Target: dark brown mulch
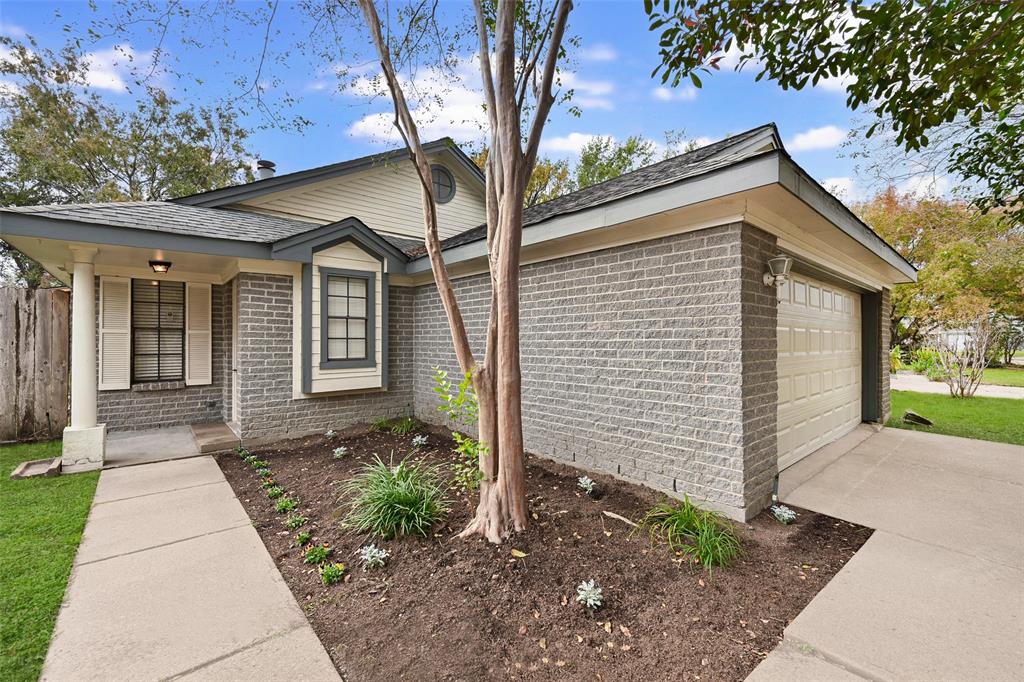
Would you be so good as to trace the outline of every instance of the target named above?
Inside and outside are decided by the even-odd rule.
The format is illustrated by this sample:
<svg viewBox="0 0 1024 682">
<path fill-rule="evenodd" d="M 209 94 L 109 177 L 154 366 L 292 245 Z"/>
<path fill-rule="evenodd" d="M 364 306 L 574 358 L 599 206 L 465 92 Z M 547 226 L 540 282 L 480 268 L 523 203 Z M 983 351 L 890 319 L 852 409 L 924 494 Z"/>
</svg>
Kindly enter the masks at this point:
<svg viewBox="0 0 1024 682">
<path fill-rule="evenodd" d="M 802 510 L 795 525 L 781 526 L 765 513 L 740 528 L 745 553 L 733 566 L 708 574 L 600 512 L 605 509 L 635 520 L 661 498 L 655 491 L 590 473 L 605 494 L 595 501 L 577 491 L 578 469 L 530 456 L 527 485 L 533 522 L 529 530 L 501 546 L 452 537 L 471 519 L 471 499 L 458 498 L 445 522 L 432 537 L 376 542 L 392 553 L 386 568 L 366 573 L 358 567 L 357 551 L 373 539 L 342 530 L 338 486 L 379 452 L 384 459 L 413 451 L 412 437 L 370 432 L 328 441 L 318 436 L 253 451 L 270 462 L 277 481 L 298 500 L 316 542 L 327 543 L 351 570 L 346 582 L 325 588 L 314 569 L 302 563 L 301 551 L 261 488 L 257 475 L 235 455 L 219 456 L 220 466 L 254 522 L 277 565 L 344 678 L 351 680 L 692 680 L 741 680 L 780 642 L 785 627 L 866 541 L 872 530 Z M 604 590 L 605 606 L 592 614 L 574 601 L 577 584 L 594 578 Z M 416 454 L 437 462 L 452 462 L 448 433 L 432 429 L 427 449 Z M 330 453 L 336 445 L 346 445 L 352 454 L 338 462 Z M 512 557 L 513 548 L 527 554 L 525 558 Z"/>
</svg>

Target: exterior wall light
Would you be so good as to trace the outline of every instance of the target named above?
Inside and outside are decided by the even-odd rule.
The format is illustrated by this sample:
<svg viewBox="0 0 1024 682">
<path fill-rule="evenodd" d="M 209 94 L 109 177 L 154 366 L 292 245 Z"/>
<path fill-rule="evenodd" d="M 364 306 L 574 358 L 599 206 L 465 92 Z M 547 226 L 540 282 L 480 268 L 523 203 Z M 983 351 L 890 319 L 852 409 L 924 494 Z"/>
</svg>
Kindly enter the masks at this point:
<svg viewBox="0 0 1024 682">
<path fill-rule="evenodd" d="M 172 263 L 170 261 L 156 260 L 150 260 L 149 263 L 150 266 L 155 273 L 167 273 L 171 267 Z"/>
<path fill-rule="evenodd" d="M 780 254 L 768 260 L 768 272 L 764 273 L 763 279 L 765 286 L 778 285 L 786 281 L 790 272 L 793 262 L 792 258 L 783 254 Z"/>
</svg>

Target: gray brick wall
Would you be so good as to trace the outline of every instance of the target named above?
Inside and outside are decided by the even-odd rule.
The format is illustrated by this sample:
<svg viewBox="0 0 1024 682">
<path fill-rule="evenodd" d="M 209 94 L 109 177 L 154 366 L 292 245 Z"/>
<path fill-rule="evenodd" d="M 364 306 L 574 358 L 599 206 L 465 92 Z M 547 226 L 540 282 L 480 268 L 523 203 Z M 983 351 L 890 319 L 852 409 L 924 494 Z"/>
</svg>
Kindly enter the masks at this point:
<svg viewBox="0 0 1024 682">
<path fill-rule="evenodd" d="M 751 517 L 770 503 L 778 467 L 777 436 L 777 401 L 778 395 L 777 372 L 777 324 L 778 302 L 776 287 L 764 285 L 763 276 L 768 259 L 777 254 L 775 237 L 753 226 L 744 225 L 742 232 L 741 263 L 742 339 L 742 374 L 741 379 L 744 428 L 743 440 L 745 477 L 744 496 L 746 514 Z"/>
<path fill-rule="evenodd" d="M 891 322 L 890 312 L 891 306 L 891 293 L 889 289 L 883 288 L 881 292 L 879 319 L 880 323 L 879 336 L 879 356 L 878 360 L 880 364 L 879 379 L 879 402 L 882 424 L 890 419 L 891 413 L 890 375 L 891 370 L 889 353 L 891 340 L 891 332 L 890 328 Z"/>
<path fill-rule="evenodd" d="M 690 494 L 740 519 L 748 516 L 770 491 L 774 451 L 774 299 L 759 280 L 773 243 L 765 233 L 736 224 L 524 266 L 522 273 L 522 331 L 524 434 L 528 451 L 626 478 L 675 495 Z M 431 377 L 432 365 L 457 372 L 447 324 L 434 286 L 416 288 L 413 377 L 415 412 L 420 418 L 438 422 Z M 456 289 L 476 351 L 481 351 L 490 293 L 486 274 L 457 280 Z M 744 311 L 754 316 L 745 327 L 741 321 Z"/>
<path fill-rule="evenodd" d="M 221 421 L 224 407 L 224 366 L 230 364 L 230 297 L 227 286 L 213 285 L 212 290 L 211 310 L 213 319 L 212 334 L 212 384 L 204 386 L 185 386 L 184 382 L 166 382 L 138 385 L 126 390 L 98 391 L 98 421 L 107 425 L 108 431 L 127 430 L 140 430 L 194 423 Z M 99 284 L 97 280 L 96 289 L 96 314 L 98 323 L 99 307 Z"/>
<path fill-rule="evenodd" d="M 391 287 L 389 301 L 389 375 L 390 390 L 362 392 L 312 398 L 292 399 L 292 279 L 288 276 L 242 273 L 238 276 L 240 408 L 242 438 L 247 442 L 321 432 L 329 428 L 337 429 L 383 416 L 397 416 L 411 411 L 412 389 L 410 366 L 413 355 L 411 345 L 413 324 L 412 289 Z"/>
</svg>

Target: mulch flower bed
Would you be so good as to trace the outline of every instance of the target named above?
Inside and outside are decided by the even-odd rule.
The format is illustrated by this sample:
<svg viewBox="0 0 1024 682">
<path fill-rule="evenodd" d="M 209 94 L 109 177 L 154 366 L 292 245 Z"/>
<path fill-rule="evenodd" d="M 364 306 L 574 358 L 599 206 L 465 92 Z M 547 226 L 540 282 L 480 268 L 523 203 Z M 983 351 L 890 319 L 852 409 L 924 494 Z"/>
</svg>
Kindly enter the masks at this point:
<svg viewBox="0 0 1024 682">
<path fill-rule="evenodd" d="M 651 490 L 588 472 L 603 493 L 597 501 L 579 491 L 576 479 L 585 472 L 530 455 L 526 479 L 533 525 L 501 546 L 453 537 L 469 522 L 476 504 L 472 496 L 455 496 L 451 512 L 431 537 L 383 541 L 340 528 L 345 512 L 339 500 L 339 486 L 378 453 L 386 462 L 410 454 L 439 464 L 453 462 L 449 433 L 430 428 L 428 446 L 415 450 L 412 437 L 374 431 L 331 439 L 312 437 L 252 450 L 271 467 L 275 481 L 301 503 L 295 511 L 310 518 L 302 529 L 333 549 L 332 561 L 345 562 L 349 571 L 342 582 L 325 587 L 315 567 L 302 562 L 303 551 L 261 487 L 259 476 L 234 454 L 218 456 L 220 465 L 286 580 L 345 680 L 743 680 L 780 641 L 785 627 L 869 538 L 872 530 L 800 509 L 796 523 L 784 527 L 766 513 L 739 528 L 744 553 L 732 566 L 708 573 L 603 512 L 607 510 L 636 521 L 663 496 Z M 385 568 L 364 572 L 357 563 L 358 549 L 372 541 L 392 554 Z M 605 605 L 592 613 L 575 601 L 577 584 L 592 578 L 603 588 Z M 343 444 L 349 451 L 344 459 L 333 459 L 332 450 Z"/>
</svg>

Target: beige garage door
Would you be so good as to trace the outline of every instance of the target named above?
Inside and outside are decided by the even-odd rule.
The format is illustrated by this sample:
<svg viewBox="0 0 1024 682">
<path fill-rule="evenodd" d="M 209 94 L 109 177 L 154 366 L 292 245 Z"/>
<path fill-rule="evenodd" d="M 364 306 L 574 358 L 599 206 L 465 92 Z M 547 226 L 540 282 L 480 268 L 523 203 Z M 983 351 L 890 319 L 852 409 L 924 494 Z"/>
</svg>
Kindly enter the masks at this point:
<svg viewBox="0 0 1024 682">
<path fill-rule="evenodd" d="M 859 294 L 800 275 L 792 275 L 789 281 L 779 287 L 778 332 L 778 453 L 780 470 L 852 430 L 861 420 L 861 315 Z"/>
</svg>

